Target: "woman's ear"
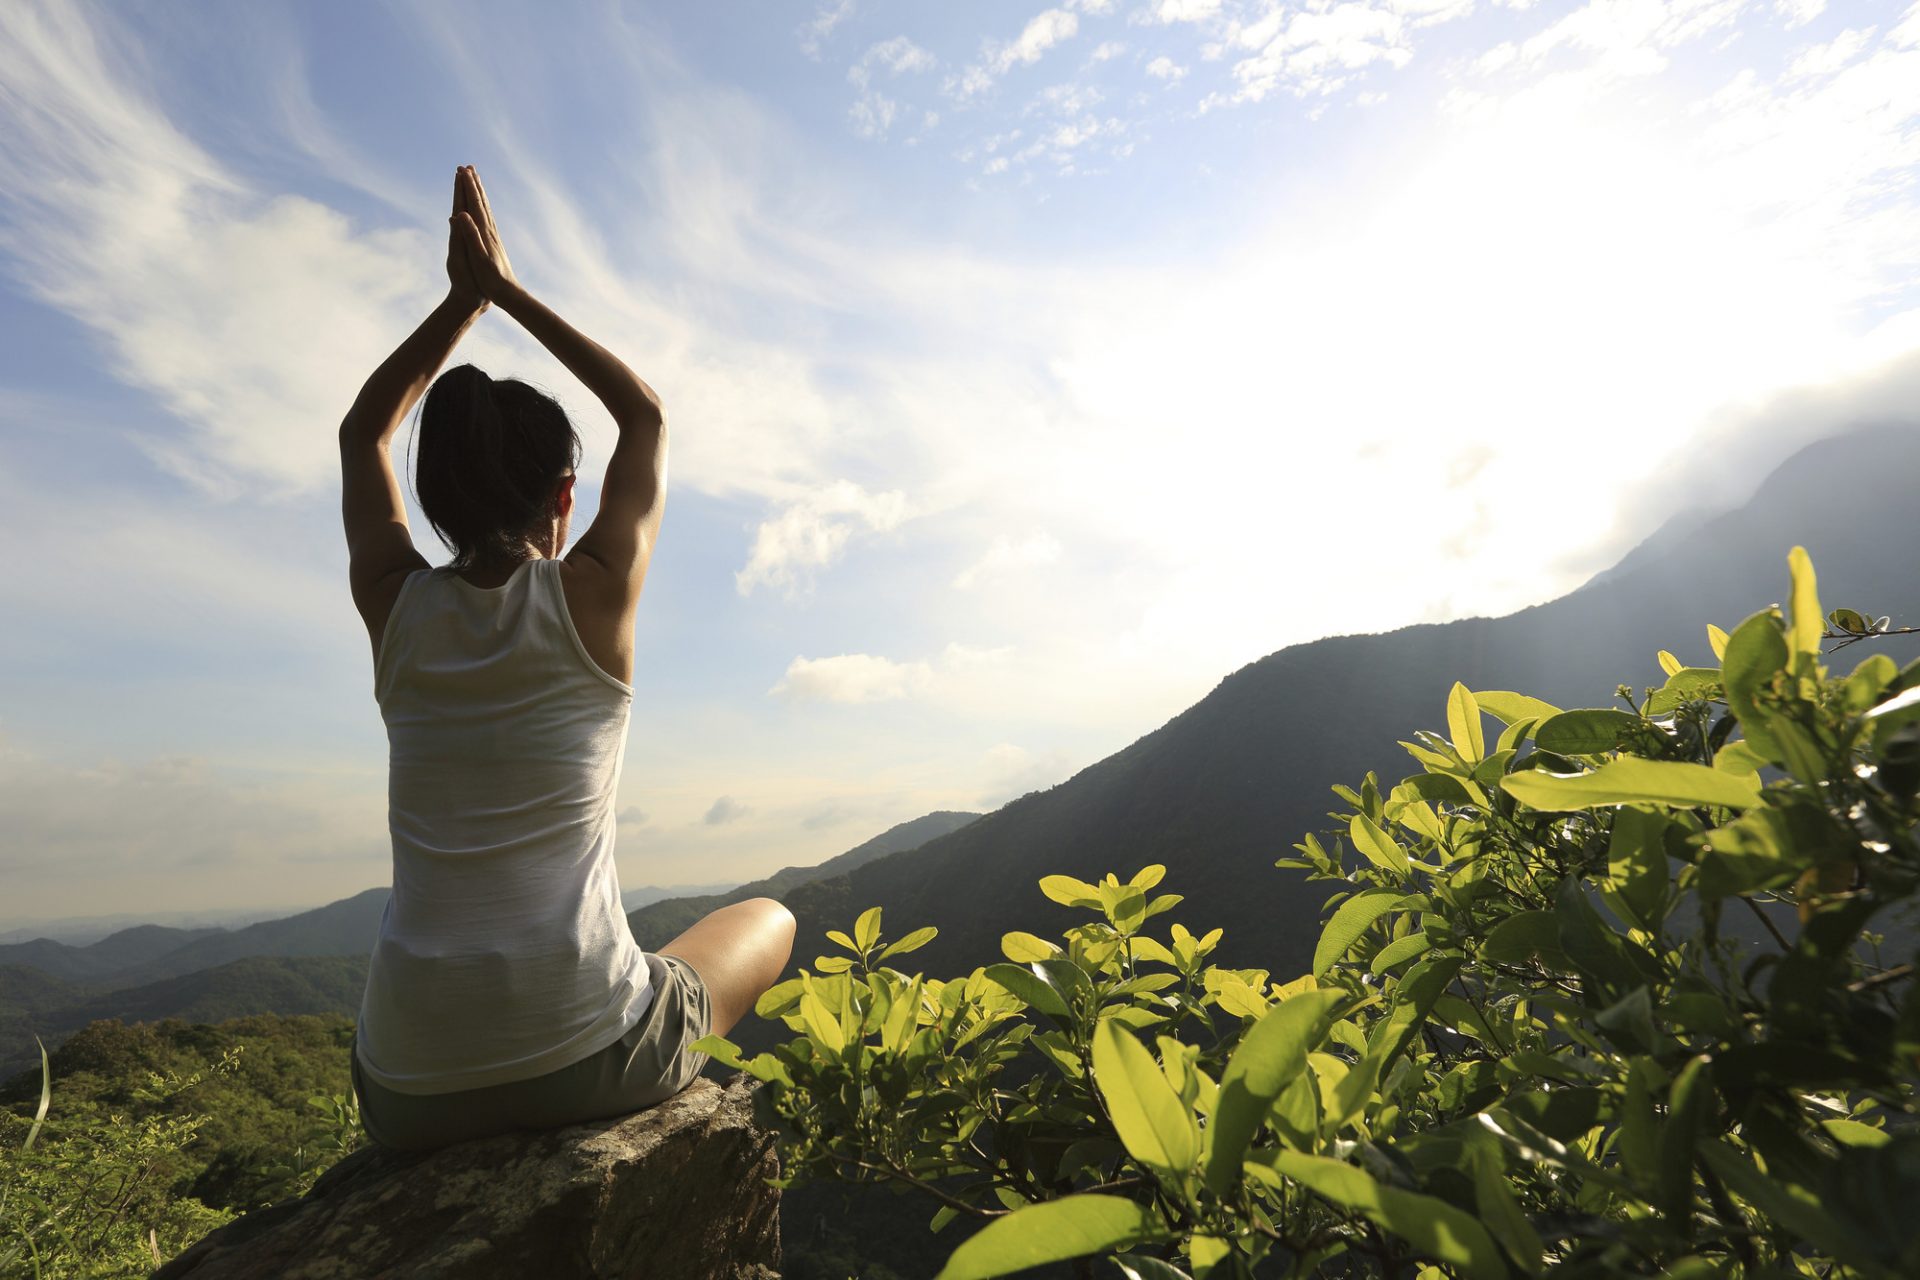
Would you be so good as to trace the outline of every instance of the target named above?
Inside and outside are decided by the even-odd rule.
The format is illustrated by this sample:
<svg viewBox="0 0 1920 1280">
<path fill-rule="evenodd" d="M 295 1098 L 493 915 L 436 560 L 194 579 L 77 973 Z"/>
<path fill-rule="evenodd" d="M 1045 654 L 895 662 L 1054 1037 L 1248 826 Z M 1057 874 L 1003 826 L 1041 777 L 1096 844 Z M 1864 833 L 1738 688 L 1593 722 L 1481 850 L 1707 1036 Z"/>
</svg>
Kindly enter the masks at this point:
<svg viewBox="0 0 1920 1280">
<path fill-rule="evenodd" d="M 562 479 L 557 487 L 554 500 L 554 516 L 563 517 L 570 515 L 573 504 L 573 490 L 577 474 L 569 474 Z"/>
</svg>

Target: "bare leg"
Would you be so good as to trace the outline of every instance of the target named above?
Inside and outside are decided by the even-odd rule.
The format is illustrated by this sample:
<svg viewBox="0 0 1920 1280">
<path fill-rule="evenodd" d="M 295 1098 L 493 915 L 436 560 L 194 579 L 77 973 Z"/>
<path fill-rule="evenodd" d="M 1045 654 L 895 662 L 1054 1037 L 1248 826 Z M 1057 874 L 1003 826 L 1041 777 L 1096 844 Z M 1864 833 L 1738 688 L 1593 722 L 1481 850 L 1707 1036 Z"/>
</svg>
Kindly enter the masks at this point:
<svg viewBox="0 0 1920 1280">
<path fill-rule="evenodd" d="M 710 994 L 713 1020 L 712 1033 L 723 1035 L 751 1011 L 759 996 L 779 980 L 790 958 L 796 923 L 790 911 L 776 900 L 762 897 L 745 900 L 713 911 L 656 951 L 686 959 L 705 981 Z"/>
</svg>

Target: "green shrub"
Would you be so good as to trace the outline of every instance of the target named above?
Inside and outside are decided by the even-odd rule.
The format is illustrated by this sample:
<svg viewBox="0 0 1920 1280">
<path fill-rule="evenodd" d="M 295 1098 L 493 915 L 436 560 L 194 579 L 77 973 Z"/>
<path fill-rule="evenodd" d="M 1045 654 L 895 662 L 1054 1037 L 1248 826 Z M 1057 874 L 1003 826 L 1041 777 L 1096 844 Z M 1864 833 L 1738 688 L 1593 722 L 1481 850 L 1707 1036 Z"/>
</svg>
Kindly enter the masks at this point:
<svg viewBox="0 0 1920 1280">
<path fill-rule="evenodd" d="M 119 1113 L 71 1125 L 51 1111 L 51 1079 L 43 1050 L 41 1103 L 31 1121 L 0 1111 L 0 1276 L 79 1280 L 143 1276 L 180 1249 L 233 1217 L 173 1192 L 171 1188 L 205 1119 L 199 1115 L 151 1114 L 135 1120 Z M 134 1097 L 156 1108 L 165 1108 L 200 1085 L 203 1074 L 148 1073 L 145 1088 L 135 1087 Z M 233 1071 L 236 1061 L 230 1053 L 212 1068 L 214 1075 Z"/>
<path fill-rule="evenodd" d="M 948 982 L 904 974 L 892 965 L 933 936 L 926 928 L 887 944 L 878 908 L 829 938 L 839 949 L 759 1001 L 795 1038 L 749 1061 L 719 1036 L 702 1046 L 762 1080 L 760 1109 L 781 1134 L 785 1177 L 896 1180 L 938 1201 L 934 1231 L 959 1217 L 985 1224 L 951 1253 L 943 1280 L 996 1276 L 1044 1263 L 1109 1257 L 1132 1278 L 1381 1275 L 1471 1278 L 1854 1276 L 1882 1280 L 1920 1275 L 1920 1129 L 1914 1125 L 1920 1030 L 1910 929 L 1892 956 L 1881 932 L 1912 909 L 1919 880 L 1920 669 L 1871 655 L 1843 677 L 1823 666 L 1822 640 L 1850 643 L 1876 629 L 1856 612 L 1820 613 L 1811 564 L 1794 549 L 1791 603 L 1709 635 L 1719 666 L 1686 667 L 1664 652 L 1665 686 L 1613 708 L 1561 710 L 1518 693 L 1451 691 L 1446 733 L 1403 743 L 1420 770 L 1396 784 L 1335 788 L 1346 805 L 1326 841 L 1309 835 L 1280 863 L 1334 886 L 1310 974 L 1220 969 L 1206 962 L 1220 934 L 1151 926 L 1181 900 L 1158 889 L 1162 867 L 1094 884 L 1049 875 L 1040 891 L 1091 916 L 1056 941 L 1014 931 L 1003 938 L 1004 960 Z"/>
</svg>

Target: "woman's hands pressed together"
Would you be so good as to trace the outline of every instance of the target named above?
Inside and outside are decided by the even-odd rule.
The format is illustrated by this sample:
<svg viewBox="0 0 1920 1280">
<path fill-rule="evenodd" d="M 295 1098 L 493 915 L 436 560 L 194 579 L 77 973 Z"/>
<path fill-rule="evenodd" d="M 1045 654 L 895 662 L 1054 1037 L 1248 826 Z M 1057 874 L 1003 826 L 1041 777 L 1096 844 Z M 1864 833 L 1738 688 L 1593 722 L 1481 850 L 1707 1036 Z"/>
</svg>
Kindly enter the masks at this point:
<svg viewBox="0 0 1920 1280">
<path fill-rule="evenodd" d="M 452 300 L 465 306 L 476 316 L 488 308 L 489 302 L 472 267 L 464 230 L 459 220 L 466 197 L 466 170 L 456 169 L 452 214 L 449 219 L 449 236 L 446 267 L 450 285 L 449 295 Z"/>
<path fill-rule="evenodd" d="M 462 165 L 456 172 L 455 196 L 451 227 L 448 268 L 456 295 L 469 288 L 481 304 L 502 300 L 502 296 L 518 289 L 518 283 L 500 240 L 497 227 L 475 168 Z"/>
</svg>

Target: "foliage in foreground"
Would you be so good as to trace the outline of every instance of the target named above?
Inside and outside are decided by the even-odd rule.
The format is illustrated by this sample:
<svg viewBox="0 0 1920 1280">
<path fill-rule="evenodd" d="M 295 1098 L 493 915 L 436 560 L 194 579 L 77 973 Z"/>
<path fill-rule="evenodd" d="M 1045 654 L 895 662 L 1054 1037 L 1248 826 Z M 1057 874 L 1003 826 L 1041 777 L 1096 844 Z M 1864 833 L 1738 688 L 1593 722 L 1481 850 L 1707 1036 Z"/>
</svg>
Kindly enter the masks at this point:
<svg viewBox="0 0 1920 1280">
<path fill-rule="evenodd" d="M 24 1114 L 0 1110 L 0 1276 L 97 1280 L 148 1275 L 155 1266 L 243 1210 L 305 1192 L 324 1169 L 363 1141 L 351 1093 L 324 1092 L 345 1080 L 344 1048 L 350 1025 L 339 1019 L 255 1017 L 217 1026 L 95 1024 L 60 1048 L 58 1088 L 46 1056 Z"/>
<path fill-rule="evenodd" d="M 1046 876 L 1043 894 L 1091 915 L 1056 942 L 1018 931 L 1003 937 L 1005 960 L 948 982 L 903 974 L 889 963 L 932 937 L 927 928 L 885 943 L 878 908 L 828 938 L 842 950 L 766 994 L 758 1009 L 797 1034 L 751 1062 L 718 1036 L 701 1046 L 763 1080 L 762 1109 L 780 1131 L 787 1176 L 895 1180 L 940 1201 L 934 1231 L 961 1215 L 986 1224 L 951 1253 L 943 1280 L 998 1276 L 1043 1263 L 1108 1256 L 1135 1280 L 1266 1275 L 1454 1277 L 1906 1277 L 1920 1274 L 1920 1235 L 1904 1217 L 1920 1199 L 1920 1129 L 1914 1124 L 1920 1036 L 1909 914 L 1920 878 L 1920 670 L 1874 654 L 1842 676 L 1824 666 L 1821 641 L 1867 635 L 1876 627 L 1847 609 L 1823 618 L 1806 554 L 1793 551 L 1791 602 L 1708 636 L 1719 665 L 1690 668 L 1663 651 L 1666 685 L 1620 707 L 1562 710 L 1514 692 L 1451 692 L 1447 731 L 1404 744 L 1420 770 L 1397 784 L 1336 788 L 1348 808 L 1327 841 L 1309 835 L 1280 863 L 1335 886 L 1310 974 L 1211 967 L 1219 934 L 1150 926 L 1181 899 L 1156 893 L 1162 867 L 1096 883 Z"/>
</svg>

